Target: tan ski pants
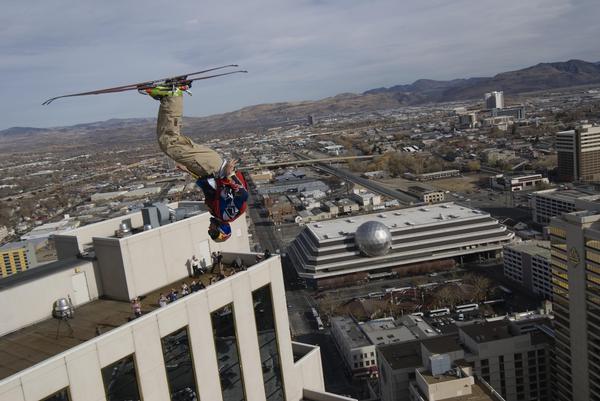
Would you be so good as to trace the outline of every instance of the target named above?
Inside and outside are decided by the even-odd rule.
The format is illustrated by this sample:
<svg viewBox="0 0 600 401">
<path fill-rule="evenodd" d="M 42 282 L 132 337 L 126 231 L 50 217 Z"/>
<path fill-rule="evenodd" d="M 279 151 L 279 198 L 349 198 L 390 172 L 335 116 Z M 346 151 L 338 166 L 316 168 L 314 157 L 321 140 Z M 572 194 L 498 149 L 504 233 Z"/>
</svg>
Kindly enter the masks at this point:
<svg viewBox="0 0 600 401">
<path fill-rule="evenodd" d="M 160 105 L 157 124 L 157 132 L 158 142 L 161 150 L 176 162 L 182 165 L 192 173 L 199 177 L 203 177 L 209 175 L 218 173 L 223 160 L 217 152 L 206 146 L 197 144 L 187 137 L 181 134 L 183 105 L 183 96 L 165 96 L 160 101 Z"/>
</svg>

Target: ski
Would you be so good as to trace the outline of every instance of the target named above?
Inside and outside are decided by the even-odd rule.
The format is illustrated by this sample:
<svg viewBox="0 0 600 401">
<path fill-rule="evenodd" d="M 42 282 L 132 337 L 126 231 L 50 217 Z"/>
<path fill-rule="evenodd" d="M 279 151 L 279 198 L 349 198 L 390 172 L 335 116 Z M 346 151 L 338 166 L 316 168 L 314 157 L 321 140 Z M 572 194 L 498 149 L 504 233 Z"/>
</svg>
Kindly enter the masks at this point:
<svg viewBox="0 0 600 401">
<path fill-rule="evenodd" d="M 194 72 L 171 77 L 125 85 L 97 90 L 59 96 L 48 99 L 41 104 L 44 105 L 48 105 L 56 99 L 79 96 L 92 95 L 122 92 L 132 90 L 144 90 L 162 84 L 171 84 L 175 85 L 194 82 L 192 81 L 202 80 L 239 73 L 247 73 L 247 70 L 239 70 L 199 77 L 193 77 L 195 76 L 222 69 L 238 67 L 236 64 L 231 64 L 200 71 Z"/>
</svg>

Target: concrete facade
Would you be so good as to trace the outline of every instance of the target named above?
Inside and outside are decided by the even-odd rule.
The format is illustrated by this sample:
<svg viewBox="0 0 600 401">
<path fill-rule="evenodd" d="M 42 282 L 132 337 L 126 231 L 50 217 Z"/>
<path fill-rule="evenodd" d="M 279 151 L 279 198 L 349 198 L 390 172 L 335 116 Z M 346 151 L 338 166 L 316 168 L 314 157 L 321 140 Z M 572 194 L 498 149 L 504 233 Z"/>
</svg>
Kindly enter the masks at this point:
<svg viewBox="0 0 600 401">
<path fill-rule="evenodd" d="M 573 130 L 564 131 L 556 133 L 556 147 L 558 159 L 558 167 L 559 179 L 566 182 L 573 181 L 592 182 L 597 181 L 600 176 L 600 127 L 595 127 L 590 124 L 584 124 Z"/>
<path fill-rule="evenodd" d="M 78 341 L 79 334 L 75 331 L 71 347 L 0 380 L 0 401 L 39 401 L 60 391 L 68 391 L 70 401 L 106 401 L 107 394 L 102 369 L 128 357 L 132 357 L 135 365 L 135 383 L 143 401 L 161 401 L 172 399 L 162 341 L 167 336 L 183 328 L 187 329 L 193 373 L 199 400 L 223 401 L 220 367 L 224 350 L 217 350 L 213 324 L 214 312 L 227 310 L 233 320 L 240 368 L 239 381 L 243 387 L 244 400 L 263 401 L 267 399 L 262 373 L 273 368 L 264 363 L 255 316 L 256 304 L 253 300 L 254 292 L 268 288 L 272 304 L 275 337 L 283 391 L 287 401 L 352 401 L 352 399 L 325 392 L 319 347 L 291 342 L 281 263 L 278 255 L 256 263 L 256 255 L 247 252 L 248 244 L 239 239 L 247 237 L 245 223 L 243 219 L 233 228 L 243 230 L 238 239 L 226 243 L 230 253 L 224 254 L 227 263 L 239 256 L 248 267 L 199 291 L 112 328 L 87 340 Z M 87 257 L 69 257 L 42 274 L 31 275 L 32 271 L 23 273 L 23 277 L 0 288 L 0 301 L 5 302 L 22 292 L 36 294 L 14 308 L 17 315 L 24 313 L 27 309 L 46 310 L 46 314 L 19 320 L 2 310 L 2 333 L 25 329 L 40 316 L 47 319 L 53 298 L 65 297 L 74 275 L 85 274 L 90 299 L 121 292 L 143 296 L 146 289 L 171 285 L 168 281 L 188 274 L 179 264 L 169 261 L 176 256 L 163 248 L 168 247 L 186 255 L 198 250 L 193 246 L 204 235 L 208 212 L 182 221 L 120 239 L 98 238 L 100 225 L 71 233 L 63 238 L 63 256 L 92 242 L 94 248 L 85 247 Z M 106 281 L 99 269 L 106 267 L 102 250 L 94 259 L 95 246 L 109 249 L 113 264 L 119 255 L 124 259 L 116 265 L 112 280 Z M 0 339 L 0 354 L 5 358 L 10 345 L 4 342 L 3 333 Z M 119 282 L 115 271 L 119 270 L 123 283 Z M 78 318 L 78 306 L 75 302 L 75 322 Z M 107 307 L 101 312 L 108 315 L 113 312 Z M 111 306 L 119 301 L 103 301 Z M 114 227 L 114 222 L 108 222 L 106 227 Z M 191 236 L 192 240 L 186 242 L 185 235 Z M 195 229 L 196 225 L 203 227 L 201 231 Z M 140 255 L 144 249 L 148 255 Z M 62 344 L 70 344 L 65 338 Z"/>
<path fill-rule="evenodd" d="M 401 272 L 403 265 L 429 262 L 443 259 L 486 258 L 495 258 L 504 244 L 511 242 L 514 238 L 514 234 L 501 225 L 487 213 L 450 203 L 444 203 L 422 207 L 415 207 L 389 212 L 341 218 L 307 225 L 288 249 L 288 254 L 299 275 L 305 279 L 315 280 L 354 273 L 390 271 Z M 354 234 L 359 225 L 368 221 L 379 221 L 387 225 L 392 235 L 392 247 L 386 255 L 375 257 L 367 257 L 361 254 L 354 242 Z"/>
<path fill-rule="evenodd" d="M 522 243 L 506 245 L 503 252 L 504 276 L 527 288 L 532 293 L 549 300 L 552 300 L 552 285 L 551 274 L 550 241 L 527 241 Z"/>
<path fill-rule="evenodd" d="M 581 211 L 565 214 L 552 220 L 549 230 L 551 238 L 552 254 L 553 305 L 555 315 L 556 347 L 554 369 L 554 378 L 556 385 L 555 400 L 600 400 L 600 366 L 597 361 L 600 360 L 600 279 L 600 214 L 596 211 Z"/>
<path fill-rule="evenodd" d="M 418 387 L 417 376 L 423 373 L 422 368 L 431 371 L 430 357 L 446 354 L 451 364 L 460 364 L 467 367 L 482 382 L 484 387 L 489 386 L 500 395 L 496 398 L 509 401 L 526 400 L 545 400 L 550 398 L 550 351 L 552 343 L 552 338 L 538 327 L 546 325 L 541 319 L 533 320 L 511 321 L 505 320 L 472 324 L 458 327 L 458 336 L 446 335 L 424 340 L 420 340 L 378 347 L 379 379 L 382 401 L 402 401 L 415 399 L 410 387 Z"/>
</svg>

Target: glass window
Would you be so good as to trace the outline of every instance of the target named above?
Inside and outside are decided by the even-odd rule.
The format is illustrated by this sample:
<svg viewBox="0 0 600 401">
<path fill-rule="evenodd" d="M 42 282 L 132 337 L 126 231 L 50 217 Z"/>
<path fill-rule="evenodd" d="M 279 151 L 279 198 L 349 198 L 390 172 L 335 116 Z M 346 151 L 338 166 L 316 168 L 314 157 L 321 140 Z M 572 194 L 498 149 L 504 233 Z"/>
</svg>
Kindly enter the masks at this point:
<svg viewBox="0 0 600 401">
<path fill-rule="evenodd" d="M 175 401 L 184 400 L 197 400 L 197 387 L 195 378 L 187 328 L 183 328 L 175 332 L 166 336 L 161 340 L 167 376 L 170 392 L 171 400 Z"/>
<path fill-rule="evenodd" d="M 267 401 L 285 401 L 284 385 L 282 379 L 281 365 L 278 344 L 276 335 L 275 322 L 273 310 L 271 289 L 269 284 L 253 292 L 253 301 L 258 338 L 265 391 Z M 355 360 L 357 355 L 354 355 Z"/>
<path fill-rule="evenodd" d="M 218 310 L 211 313 L 212 326 L 222 391 L 223 401 L 241 401 L 245 400 L 244 385 L 239 356 L 235 326 L 233 305 L 229 304 Z"/>
<path fill-rule="evenodd" d="M 70 401 L 69 393 L 68 392 L 68 388 L 65 388 L 61 390 L 48 397 L 47 397 L 40 401 Z"/>
<path fill-rule="evenodd" d="M 133 355 L 130 355 L 112 364 L 105 367 L 101 370 L 107 401 L 140 401 L 138 382 L 136 374 L 136 369 Z"/>
</svg>

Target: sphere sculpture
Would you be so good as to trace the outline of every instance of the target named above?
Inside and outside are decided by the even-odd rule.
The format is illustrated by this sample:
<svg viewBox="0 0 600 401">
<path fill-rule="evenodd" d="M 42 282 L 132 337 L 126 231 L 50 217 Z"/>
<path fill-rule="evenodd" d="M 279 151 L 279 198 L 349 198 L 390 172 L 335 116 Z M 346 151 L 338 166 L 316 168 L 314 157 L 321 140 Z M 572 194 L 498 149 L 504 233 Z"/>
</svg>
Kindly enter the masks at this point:
<svg viewBox="0 0 600 401">
<path fill-rule="evenodd" d="M 386 225 L 380 222 L 374 221 L 369 221 L 360 225 L 355 232 L 355 242 L 359 250 L 364 254 L 370 257 L 382 256 L 388 253 L 391 248 L 392 237 L 390 231 Z"/>
</svg>

